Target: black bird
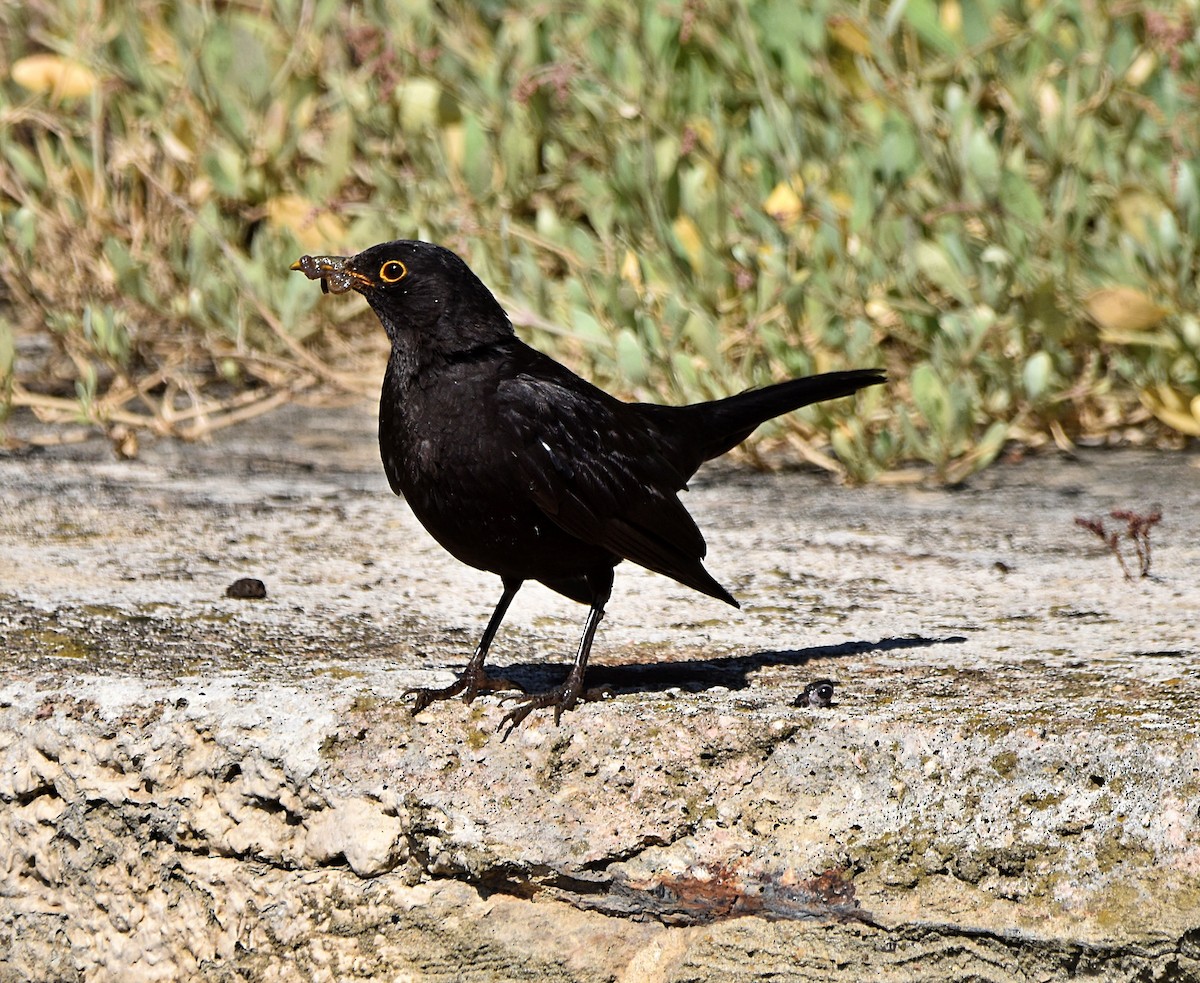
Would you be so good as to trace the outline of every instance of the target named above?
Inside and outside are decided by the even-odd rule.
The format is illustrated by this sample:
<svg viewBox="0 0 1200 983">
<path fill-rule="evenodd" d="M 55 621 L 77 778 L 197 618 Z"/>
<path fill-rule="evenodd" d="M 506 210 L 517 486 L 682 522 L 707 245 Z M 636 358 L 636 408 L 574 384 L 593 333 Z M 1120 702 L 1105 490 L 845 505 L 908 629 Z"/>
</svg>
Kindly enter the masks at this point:
<svg viewBox="0 0 1200 983">
<path fill-rule="evenodd" d="M 462 562 L 500 575 L 504 590 L 470 661 L 457 681 L 444 688 L 415 690 L 415 712 L 438 700 L 509 686 L 485 674 L 484 658 L 508 607 L 524 580 L 534 580 L 590 608 L 574 663 L 564 683 L 544 693 L 523 695 L 502 721 L 510 732 L 536 708 L 554 707 L 556 720 L 579 699 L 593 638 L 609 598 L 616 564 L 627 559 L 736 607 L 739 602 L 704 569 L 705 540 L 677 495 L 702 463 L 730 450 L 767 419 L 818 401 L 845 396 L 886 379 L 879 369 L 835 372 L 788 381 L 711 402 L 674 406 L 619 401 L 518 339 L 503 308 L 462 259 L 449 250 L 426 242 L 400 240 L 373 246 L 352 257 L 303 257 L 292 266 L 334 293 L 358 290 L 378 316 L 392 344 L 379 406 L 379 438 L 382 462 L 393 491 L 407 500 L 419 521 L 443 547 Z"/>
</svg>

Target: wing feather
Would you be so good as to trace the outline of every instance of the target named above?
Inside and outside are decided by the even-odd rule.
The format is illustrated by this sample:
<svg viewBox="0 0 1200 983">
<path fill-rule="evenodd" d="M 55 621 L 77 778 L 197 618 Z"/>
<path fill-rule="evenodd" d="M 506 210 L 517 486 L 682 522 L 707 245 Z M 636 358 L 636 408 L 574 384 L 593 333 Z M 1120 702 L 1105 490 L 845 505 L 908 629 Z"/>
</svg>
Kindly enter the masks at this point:
<svg viewBox="0 0 1200 983">
<path fill-rule="evenodd" d="M 519 374 L 501 383 L 499 394 L 504 421 L 520 435 L 517 466 L 535 503 L 551 520 L 576 537 L 733 604 L 732 597 L 701 566 L 707 547 L 698 528 L 677 495 L 689 478 L 661 452 L 662 441 L 653 423 L 639 414 L 634 406 L 617 401 L 598 390 L 581 390 L 534 374 Z"/>
</svg>

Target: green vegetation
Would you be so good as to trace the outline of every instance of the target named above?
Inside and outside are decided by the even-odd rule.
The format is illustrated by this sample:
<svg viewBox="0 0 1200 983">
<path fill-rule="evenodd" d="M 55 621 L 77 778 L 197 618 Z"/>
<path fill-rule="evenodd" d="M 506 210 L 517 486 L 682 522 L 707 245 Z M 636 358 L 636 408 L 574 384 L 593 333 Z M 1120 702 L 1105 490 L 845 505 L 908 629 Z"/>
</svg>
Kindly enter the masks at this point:
<svg viewBox="0 0 1200 983">
<path fill-rule="evenodd" d="M 314 388 L 374 391 L 383 340 L 359 299 L 329 299 L 287 267 L 299 253 L 351 251 L 390 237 L 424 237 L 456 248 L 503 298 L 524 334 L 609 388 L 643 398 L 692 401 L 798 373 L 883 363 L 895 382 L 849 402 L 808 410 L 766 432 L 834 468 L 811 440 L 828 431 L 840 465 L 857 480 L 921 460 L 943 480 L 958 480 L 990 461 L 1007 441 L 1146 438 L 1173 444 L 1200 432 L 1200 320 L 1196 315 L 1200 198 L 1200 88 L 1194 0 L 1156 11 L 1072 0 L 910 0 L 891 3 L 775 0 L 641 4 L 596 0 L 511 8 L 492 2 L 292 0 L 211 4 L 34 0 L 0 7 L 0 407 L 30 407 L 47 419 L 197 436 Z"/>
</svg>

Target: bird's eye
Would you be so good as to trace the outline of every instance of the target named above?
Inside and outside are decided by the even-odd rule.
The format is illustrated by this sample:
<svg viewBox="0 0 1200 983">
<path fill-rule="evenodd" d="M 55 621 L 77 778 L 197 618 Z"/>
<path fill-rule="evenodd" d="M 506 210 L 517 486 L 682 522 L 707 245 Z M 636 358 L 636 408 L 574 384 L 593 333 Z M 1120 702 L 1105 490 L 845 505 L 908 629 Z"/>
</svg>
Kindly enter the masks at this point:
<svg viewBox="0 0 1200 983">
<path fill-rule="evenodd" d="M 397 282 L 406 276 L 408 271 L 406 266 L 403 262 L 396 260 L 389 260 L 382 265 L 379 272 L 379 276 L 382 281 L 386 283 L 393 283 Z"/>
</svg>

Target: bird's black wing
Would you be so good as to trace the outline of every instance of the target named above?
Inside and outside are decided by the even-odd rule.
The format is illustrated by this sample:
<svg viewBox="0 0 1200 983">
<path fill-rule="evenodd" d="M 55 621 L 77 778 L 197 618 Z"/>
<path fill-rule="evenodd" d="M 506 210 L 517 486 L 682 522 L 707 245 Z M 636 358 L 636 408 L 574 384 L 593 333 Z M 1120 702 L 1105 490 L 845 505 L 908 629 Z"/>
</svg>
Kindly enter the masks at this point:
<svg viewBox="0 0 1200 983">
<path fill-rule="evenodd" d="M 701 565 L 706 549 L 702 534 L 676 495 L 690 477 L 661 452 L 665 442 L 655 425 L 630 404 L 621 403 L 548 360 L 533 371 L 518 372 L 500 382 L 497 395 L 504 425 L 516 432 L 516 464 L 531 497 L 543 513 L 572 535 L 731 604 L 737 603 Z"/>
</svg>

